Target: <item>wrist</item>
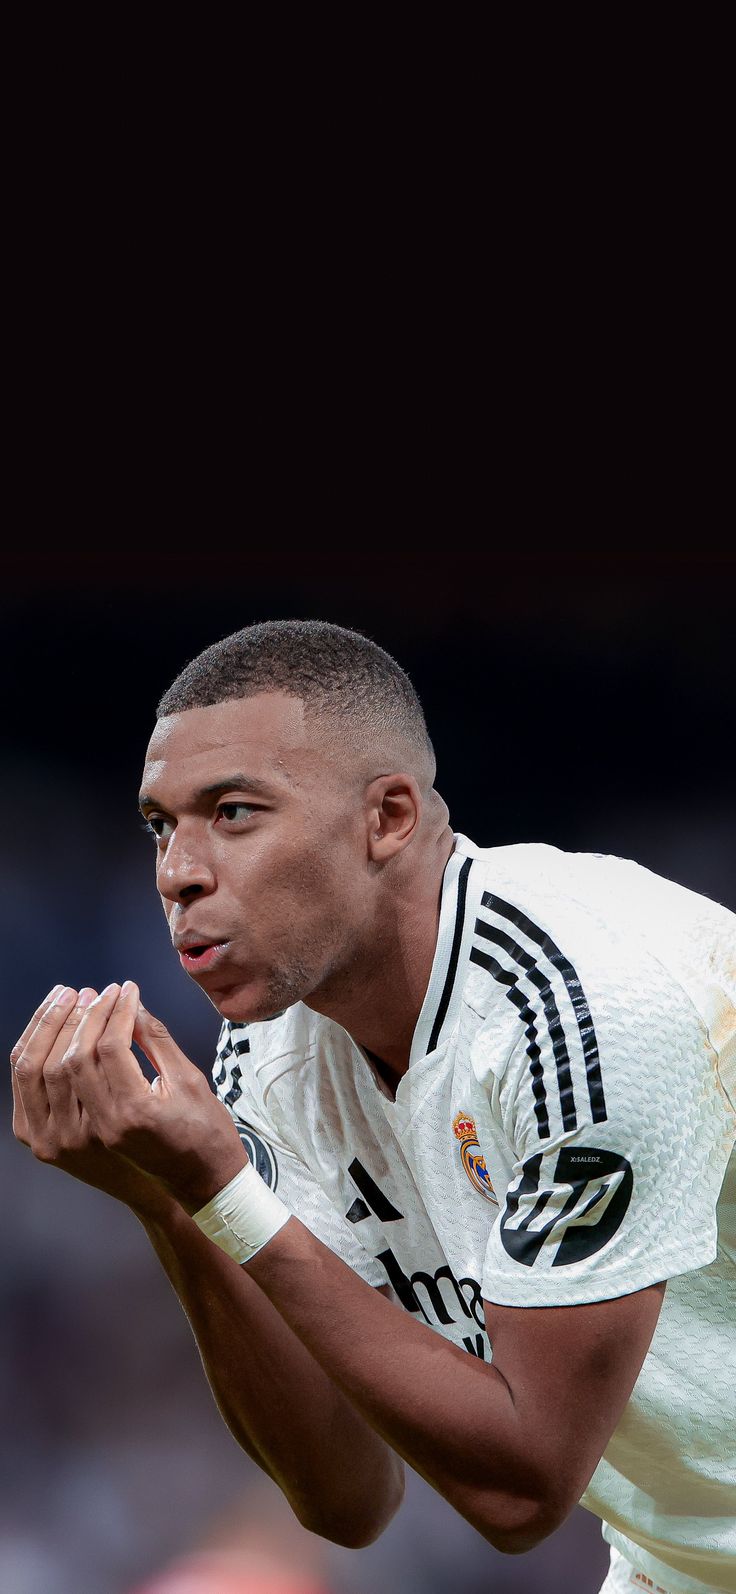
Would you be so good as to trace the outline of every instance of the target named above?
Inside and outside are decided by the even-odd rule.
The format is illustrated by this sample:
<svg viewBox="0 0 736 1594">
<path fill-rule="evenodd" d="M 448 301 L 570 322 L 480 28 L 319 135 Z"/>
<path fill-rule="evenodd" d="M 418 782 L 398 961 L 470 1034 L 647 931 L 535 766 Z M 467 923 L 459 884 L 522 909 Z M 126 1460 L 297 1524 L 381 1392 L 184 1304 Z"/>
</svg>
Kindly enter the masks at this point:
<svg viewBox="0 0 736 1594">
<path fill-rule="evenodd" d="M 249 1163 L 239 1139 L 234 1150 L 221 1159 L 215 1171 L 212 1166 L 178 1169 L 176 1179 L 170 1177 L 164 1181 L 166 1190 L 191 1218 L 219 1195 Z"/>
<path fill-rule="evenodd" d="M 247 1162 L 227 1184 L 204 1206 L 192 1215 L 192 1219 L 209 1239 L 239 1263 L 247 1262 L 261 1250 L 281 1229 L 291 1215 L 290 1211 L 260 1177 L 251 1163 Z"/>
</svg>

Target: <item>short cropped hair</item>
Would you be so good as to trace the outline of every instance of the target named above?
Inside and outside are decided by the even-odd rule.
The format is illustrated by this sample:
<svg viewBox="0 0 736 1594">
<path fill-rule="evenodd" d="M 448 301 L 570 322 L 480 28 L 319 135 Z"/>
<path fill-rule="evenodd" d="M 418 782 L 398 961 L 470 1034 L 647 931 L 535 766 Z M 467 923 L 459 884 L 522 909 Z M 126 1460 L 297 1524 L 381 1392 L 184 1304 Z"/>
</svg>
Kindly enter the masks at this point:
<svg viewBox="0 0 736 1594">
<path fill-rule="evenodd" d="M 346 728 L 376 736 L 387 732 L 410 742 L 421 756 L 435 760 L 420 700 L 406 672 L 388 652 L 362 633 L 326 621 L 289 619 L 254 623 L 214 643 L 189 662 L 159 700 L 156 718 L 270 691 L 280 691 L 303 700 L 307 709 L 342 720 Z"/>
</svg>

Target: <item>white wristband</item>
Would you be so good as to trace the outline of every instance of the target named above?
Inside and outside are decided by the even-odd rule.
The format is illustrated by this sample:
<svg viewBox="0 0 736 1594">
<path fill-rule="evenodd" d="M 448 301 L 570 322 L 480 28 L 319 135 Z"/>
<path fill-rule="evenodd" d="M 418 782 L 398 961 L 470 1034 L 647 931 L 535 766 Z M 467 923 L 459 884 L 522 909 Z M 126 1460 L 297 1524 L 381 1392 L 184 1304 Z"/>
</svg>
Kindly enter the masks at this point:
<svg viewBox="0 0 736 1594">
<path fill-rule="evenodd" d="M 211 1240 L 239 1263 L 247 1262 L 282 1228 L 291 1215 L 289 1209 L 268 1187 L 249 1161 L 229 1183 L 193 1216 L 193 1220 Z"/>
</svg>

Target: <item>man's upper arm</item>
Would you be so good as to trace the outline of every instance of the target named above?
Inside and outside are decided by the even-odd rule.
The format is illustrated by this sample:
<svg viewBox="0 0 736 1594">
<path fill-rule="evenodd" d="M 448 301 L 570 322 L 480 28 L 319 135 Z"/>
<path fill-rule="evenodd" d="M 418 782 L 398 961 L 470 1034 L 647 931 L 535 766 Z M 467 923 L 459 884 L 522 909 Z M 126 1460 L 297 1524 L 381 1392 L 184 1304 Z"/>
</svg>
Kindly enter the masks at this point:
<svg viewBox="0 0 736 1594">
<path fill-rule="evenodd" d="M 540 1495 L 559 1521 L 585 1488 L 626 1406 L 654 1333 L 667 1279 L 712 1261 L 716 1244 L 716 1204 L 729 1147 L 707 1039 L 697 1011 L 666 970 L 638 953 L 610 948 L 605 960 L 596 947 L 577 958 L 576 1009 L 557 992 L 563 1028 L 539 1020 L 536 1048 L 521 1041 L 496 1091 L 489 1075 L 495 1121 L 516 1161 L 501 1210 L 490 1236 L 483 1268 L 483 1293 L 494 1366 L 508 1384 L 523 1437 L 540 1463 Z"/>
<path fill-rule="evenodd" d="M 618 1298 L 577 1306 L 507 1307 L 484 1301 L 486 1321 L 493 1352 L 493 1366 L 508 1386 L 521 1429 L 534 1449 L 544 1487 L 544 1503 L 550 1513 L 547 1532 L 559 1524 L 581 1497 L 627 1404 L 654 1332 L 666 1286 L 664 1282 Z"/>
</svg>

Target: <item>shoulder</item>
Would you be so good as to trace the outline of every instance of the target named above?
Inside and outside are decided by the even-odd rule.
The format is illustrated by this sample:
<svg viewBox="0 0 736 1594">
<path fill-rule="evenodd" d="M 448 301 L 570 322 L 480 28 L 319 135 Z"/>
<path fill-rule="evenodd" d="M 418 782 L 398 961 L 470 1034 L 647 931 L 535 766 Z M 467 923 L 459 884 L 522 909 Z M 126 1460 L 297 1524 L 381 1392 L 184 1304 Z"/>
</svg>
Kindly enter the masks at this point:
<svg viewBox="0 0 736 1594">
<path fill-rule="evenodd" d="M 472 851 L 476 909 L 471 965 L 484 966 L 477 953 L 484 940 L 492 957 L 494 945 L 510 955 L 521 950 L 523 958 L 547 958 L 561 972 L 565 961 L 584 963 L 590 979 L 599 965 L 602 980 L 608 968 L 651 969 L 653 958 L 687 988 L 688 978 L 718 976 L 725 987 L 736 982 L 736 916 L 724 907 L 630 860 L 606 854 L 565 852 L 548 844 L 535 843 Z M 497 972 L 487 963 L 487 972 Z"/>
<path fill-rule="evenodd" d="M 232 1068 L 232 1059 L 238 1060 L 247 1057 L 250 1071 L 257 1074 L 275 1064 L 296 1062 L 314 1052 L 319 1044 L 321 1028 L 326 1021 L 299 1002 L 265 1021 L 251 1022 L 224 1019 L 219 1033 L 216 1051 L 218 1063 Z"/>
<path fill-rule="evenodd" d="M 519 981 L 535 988 L 543 998 L 560 983 L 574 1004 L 582 982 L 581 968 L 592 987 L 607 987 L 615 971 L 625 967 L 627 976 L 647 963 L 647 947 L 638 933 L 636 905 L 632 899 L 617 913 L 610 887 L 608 864 L 619 862 L 592 854 L 569 854 L 547 845 L 535 843 L 481 851 L 474 863 L 474 903 L 467 969 L 466 1000 L 483 1016 L 506 996 L 513 1002 Z"/>
<path fill-rule="evenodd" d="M 532 1082 L 538 1115 L 544 1116 L 548 1076 L 559 1083 L 564 1129 L 574 1128 L 575 1102 L 586 1102 L 594 1122 L 604 1117 L 611 1092 L 627 1092 L 641 1077 L 642 1064 L 669 1089 L 679 1073 L 689 1089 L 713 1070 L 702 1003 L 696 1003 L 684 961 L 695 956 L 689 931 L 697 919 L 701 927 L 699 958 L 704 968 L 717 941 L 716 929 L 726 911 L 632 862 L 605 855 L 564 853 L 552 847 L 536 844 L 478 852 L 474 915 L 463 992 L 464 1002 L 480 1021 L 472 1046 L 473 1072 L 487 1086 L 517 1077 L 523 1089 Z"/>
<path fill-rule="evenodd" d="M 268 1081 L 310 1055 L 316 1046 L 317 1017 L 299 1002 L 267 1021 L 247 1022 L 225 1019 L 218 1035 L 213 1073 L 213 1080 L 220 1099 L 230 1108 L 241 1112 L 247 1103 L 262 1103 Z"/>
<path fill-rule="evenodd" d="M 317 1096 L 322 1088 L 328 1088 L 330 1079 L 343 1073 L 352 1055 L 352 1043 L 344 1028 L 299 1002 L 267 1021 L 244 1023 L 228 1020 L 223 1023 L 218 1039 L 213 1077 L 219 1097 L 232 1109 L 236 1101 L 275 1105 L 277 1101 L 286 1104 Z"/>
<path fill-rule="evenodd" d="M 275 1158 L 295 1157 L 308 1166 L 312 1148 L 306 1127 L 316 1116 L 319 1120 L 318 1102 L 323 1069 L 309 1064 L 330 1054 L 323 1028 L 330 1023 L 299 1003 L 266 1021 L 248 1023 L 225 1019 L 219 1033 L 212 1076 L 217 1096 L 230 1113 L 255 1167 L 273 1188 L 278 1175 Z"/>
</svg>

